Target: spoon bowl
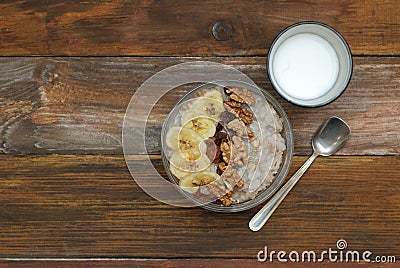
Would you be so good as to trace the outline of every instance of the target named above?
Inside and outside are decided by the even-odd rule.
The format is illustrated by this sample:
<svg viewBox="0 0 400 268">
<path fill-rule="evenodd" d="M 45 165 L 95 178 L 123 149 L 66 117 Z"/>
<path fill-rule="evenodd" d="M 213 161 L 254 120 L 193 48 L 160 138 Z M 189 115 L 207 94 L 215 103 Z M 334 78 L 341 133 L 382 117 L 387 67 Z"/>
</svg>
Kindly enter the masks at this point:
<svg viewBox="0 0 400 268">
<path fill-rule="evenodd" d="M 312 139 L 312 146 L 315 152 L 319 155 L 326 156 L 330 156 L 336 152 L 342 147 L 344 143 L 348 138 L 351 132 L 349 127 L 346 122 L 341 119 L 337 117 L 332 117 L 324 123 L 317 131 L 314 135 Z"/>
</svg>

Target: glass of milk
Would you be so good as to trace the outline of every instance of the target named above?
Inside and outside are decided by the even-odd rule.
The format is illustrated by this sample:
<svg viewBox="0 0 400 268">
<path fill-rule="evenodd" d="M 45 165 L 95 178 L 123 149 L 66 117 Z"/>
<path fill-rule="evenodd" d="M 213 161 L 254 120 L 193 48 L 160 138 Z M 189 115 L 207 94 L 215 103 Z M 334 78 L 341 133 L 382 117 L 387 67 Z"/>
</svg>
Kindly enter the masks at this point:
<svg viewBox="0 0 400 268">
<path fill-rule="evenodd" d="M 350 80 L 352 72 L 352 57 L 349 47 L 344 39 L 340 34 L 330 27 L 324 24 L 316 22 L 303 22 L 291 26 L 287 28 L 276 37 L 268 53 L 267 64 L 268 74 L 272 84 L 279 94 L 287 100 L 297 105 L 308 107 L 316 107 L 325 105 L 330 103 L 340 96 L 346 88 Z"/>
</svg>

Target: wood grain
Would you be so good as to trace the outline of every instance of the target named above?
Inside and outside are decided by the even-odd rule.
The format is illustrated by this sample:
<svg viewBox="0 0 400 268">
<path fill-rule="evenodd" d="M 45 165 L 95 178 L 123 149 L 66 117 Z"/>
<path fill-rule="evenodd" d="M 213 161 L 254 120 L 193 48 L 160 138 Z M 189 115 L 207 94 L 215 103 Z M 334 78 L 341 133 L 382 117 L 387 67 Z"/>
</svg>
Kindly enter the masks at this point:
<svg viewBox="0 0 400 268">
<path fill-rule="evenodd" d="M 183 62 L 197 60 L 199 58 L 0 58 L 0 149 L 3 153 L 24 154 L 72 153 L 77 154 L 121 154 L 121 129 L 126 108 L 136 89 L 148 78 L 157 72 L 169 66 Z M 348 121 L 352 129 L 352 137 L 339 153 L 345 155 L 400 155 L 400 58 L 383 57 L 354 58 L 355 65 L 352 79 L 348 88 L 342 96 L 332 104 L 315 109 L 297 107 L 283 100 L 273 89 L 267 78 L 264 57 L 203 58 L 205 59 L 230 65 L 245 73 L 280 102 L 286 112 L 292 124 L 295 142 L 295 153 L 299 155 L 311 154 L 310 140 L 315 129 L 330 116 L 337 115 Z M 153 110 L 147 123 L 148 151 L 156 154 L 160 152 L 160 138 L 161 124 L 176 101 L 194 85 L 188 85 L 173 90 L 159 101 Z"/>
<path fill-rule="evenodd" d="M 235 267 L 244 268 L 250 267 L 254 268 L 265 267 L 270 264 L 259 262 L 254 258 L 252 259 L 232 259 L 228 260 L 224 259 L 211 259 L 207 260 L 203 259 L 180 259 L 168 260 L 162 259 L 154 260 L 150 259 L 118 260 L 71 260 L 47 261 L 30 260 L 8 261 L 0 261 L 0 268 L 13 267 L 25 268 L 38 267 L 46 268 L 48 267 L 55 268 L 74 267 L 78 268 L 83 267 L 113 267 L 117 268 L 126 267 L 145 267 L 150 268 L 157 267 L 170 268 L 181 267 L 185 268 L 190 267 L 222 267 L 231 268 Z M 318 267 L 328 268 L 335 267 L 344 263 L 334 263 L 326 261 L 315 263 L 310 262 L 300 263 L 283 263 L 276 260 L 272 262 L 274 267 L 305 267 L 309 268 Z M 357 268 L 362 267 L 394 267 L 394 264 L 388 263 L 382 264 L 363 262 L 355 263 L 346 263 L 346 267 L 353 267 Z"/>
<path fill-rule="evenodd" d="M 93 156 L 59 155 L 37 156 L 8 156 L 2 155 L 0 162 L 0 258 L 62 257 L 67 258 L 110 257 L 151 258 L 255 258 L 256 254 L 266 246 L 274 250 L 311 250 L 320 251 L 335 248 L 337 239 L 346 239 L 349 250 L 370 250 L 375 255 L 397 255 L 400 251 L 399 239 L 400 235 L 400 158 L 393 156 L 338 156 L 318 159 L 260 232 L 255 233 L 248 230 L 247 222 L 258 208 L 235 214 L 219 214 L 198 208 L 186 209 L 169 206 L 152 199 L 139 188 L 132 179 L 121 156 Z M 298 169 L 306 157 L 295 157 L 290 173 Z M 159 156 L 154 156 L 154 164 L 161 174 L 165 175 Z M 138 168 L 142 160 L 138 155 L 137 160 Z M 143 177 L 149 171 L 143 170 Z"/>
<path fill-rule="evenodd" d="M 71 56 L 96 55 L 114 56 L 129 55 L 133 56 L 154 55 L 165 56 L 178 55 L 182 56 L 227 55 L 265 55 L 275 36 L 289 25 L 302 21 L 319 21 L 330 25 L 340 32 L 348 42 L 354 55 L 399 55 L 400 47 L 400 6 L 397 0 L 373 1 L 352 0 L 348 1 L 331 0 L 269 1 L 252 0 L 248 1 L 184 1 L 123 0 L 113 1 L 104 0 L 74 1 L 49 1 L 29 0 L 27 1 L 1 1 L 0 6 L 0 55 L 6 56 L 39 55 L 67 55 Z M 232 37 L 225 41 L 217 41 L 212 35 L 211 30 L 216 21 L 226 21 L 233 29 Z"/>
</svg>

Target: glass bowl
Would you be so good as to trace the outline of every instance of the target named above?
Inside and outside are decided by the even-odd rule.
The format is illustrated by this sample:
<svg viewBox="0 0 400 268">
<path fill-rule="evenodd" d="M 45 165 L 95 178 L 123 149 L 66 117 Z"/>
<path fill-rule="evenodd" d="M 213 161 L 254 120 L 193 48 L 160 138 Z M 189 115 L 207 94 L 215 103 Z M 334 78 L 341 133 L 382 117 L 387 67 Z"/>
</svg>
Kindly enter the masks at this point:
<svg viewBox="0 0 400 268">
<path fill-rule="evenodd" d="M 253 85 L 239 81 L 215 81 L 198 86 L 189 92 L 180 99 L 168 115 L 162 127 L 161 137 L 162 147 L 162 160 L 168 177 L 172 183 L 179 184 L 179 179 L 171 172 L 170 167 L 171 163 L 167 154 L 166 138 L 168 129 L 173 125 L 179 115 L 179 109 L 185 102 L 194 98 L 198 93 L 210 88 L 219 87 L 228 87 L 245 88 L 247 89 L 261 98 L 263 98 L 282 120 L 282 125 L 283 127 L 280 134 L 284 140 L 286 149 L 283 151 L 282 160 L 271 184 L 263 190 L 259 191 L 253 199 L 238 203 L 234 203 L 230 206 L 225 206 L 216 202 L 211 202 L 203 203 L 199 201 L 186 191 L 179 187 L 177 187 L 182 194 L 196 205 L 211 211 L 229 213 L 247 210 L 256 206 L 264 202 L 272 196 L 279 188 L 283 183 L 288 173 L 291 163 L 293 152 L 293 139 L 291 126 L 287 116 L 280 104 L 269 94 L 255 85 Z"/>
</svg>

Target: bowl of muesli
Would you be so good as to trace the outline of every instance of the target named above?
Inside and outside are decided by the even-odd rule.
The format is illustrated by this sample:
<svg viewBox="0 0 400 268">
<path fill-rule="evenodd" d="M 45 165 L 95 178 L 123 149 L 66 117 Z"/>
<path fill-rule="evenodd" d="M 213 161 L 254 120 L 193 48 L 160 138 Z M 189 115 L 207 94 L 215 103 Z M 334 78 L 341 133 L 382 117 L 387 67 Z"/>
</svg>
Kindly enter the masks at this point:
<svg viewBox="0 0 400 268">
<path fill-rule="evenodd" d="M 163 163 L 170 181 L 175 184 L 181 193 L 195 204 L 209 210 L 220 212 L 236 212 L 249 209 L 265 201 L 273 195 L 282 184 L 289 170 L 293 152 L 293 141 L 292 130 L 288 119 L 284 111 L 277 101 L 269 94 L 255 85 L 237 81 L 218 81 L 205 84 L 195 88 L 182 97 L 170 112 L 164 122 L 161 135 Z"/>
</svg>

